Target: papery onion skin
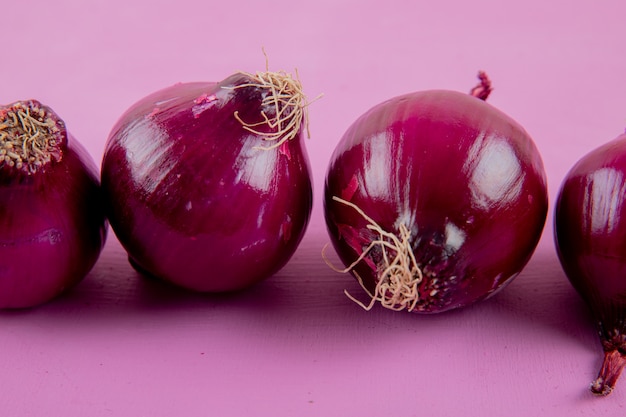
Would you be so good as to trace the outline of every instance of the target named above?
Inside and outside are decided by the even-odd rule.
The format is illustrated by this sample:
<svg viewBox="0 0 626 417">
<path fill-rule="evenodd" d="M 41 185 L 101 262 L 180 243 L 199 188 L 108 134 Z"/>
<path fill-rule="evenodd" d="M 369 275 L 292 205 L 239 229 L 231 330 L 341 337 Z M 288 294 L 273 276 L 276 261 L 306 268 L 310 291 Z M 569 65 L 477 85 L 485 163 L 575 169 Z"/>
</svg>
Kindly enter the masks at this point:
<svg viewBox="0 0 626 417">
<path fill-rule="evenodd" d="M 409 243 L 422 276 L 416 288 L 418 297 L 404 307 L 390 303 L 389 308 L 424 313 L 437 313 L 469 305 L 492 295 L 515 277 L 529 260 L 540 238 L 547 214 L 547 190 L 544 169 L 538 150 L 526 131 L 510 117 L 476 97 L 453 91 L 431 90 L 402 95 L 377 105 L 360 117 L 345 133 L 334 152 L 327 172 L 324 197 L 326 222 L 331 241 L 344 265 L 352 265 L 371 242 L 380 237 L 353 208 L 336 201 L 336 196 L 357 206 L 385 231 L 398 234 L 401 224 L 410 232 Z M 372 296 L 383 268 L 382 252 L 378 247 L 350 269 Z"/>
<path fill-rule="evenodd" d="M 10 122 L 18 109 L 34 114 L 40 110 L 55 129 L 55 144 L 40 152 L 54 154 L 50 160 L 39 165 L 22 163 L 16 165 L 5 153 L 0 164 L 0 276 L 0 307 L 5 309 L 34 307 L 49 301 L 73 287 L 85 277 L 97 261 L 106 239 L 107 227 L 97 167 L 91 157 L 78 141 L 67 132 L 64 122 L 49 108 L 34 100 L 30 100 L 3 106 L 0 112 L 0 124 L 3 128 L 0 132 L 7 132 Z M 0 147 L 6 150 L 7 136 L 0 140 Z"/>
<path fill-rule="evenodd" d="M 262 121 L 261 110 L 271 116 L 272 110 L 261 103 L 268 90 L 255 87 L 249 75 L 238 73 L 219 83 L 201 82 L 176 84 L 142 99 L 124 114 L 113 129 L 107 142 L 102 168 L 102 181 L 109 203 L 108 213 L 113 230 L 128 253 L 130 262 L 142 272 L 188 289 L 200 292 L 223 292 L 241 290 L 269 277 L 285 265 L 298 247 L 309 221 L 312 205 L 312 188 L 309 163 L 304 145 L 303 122 L 294 138 L 276 146 L 243 127 L 241 123 L 262 123 L 254 128 L 272 132 Z"/>
<path fill-rule="evenodd" d="M 554 225 L 555 242 L 560 261 L 570 282 L 588 305 L 596 322 L 605 355 L 604 362 L 597 379 L 591 385 L 592 392 L 599 395 L 608 395 L 612 390 L 626 362 L 626 133 L 593 150 L 578 161 L 567 174 L 559 191 L 555 208 Z"/>
</svg>

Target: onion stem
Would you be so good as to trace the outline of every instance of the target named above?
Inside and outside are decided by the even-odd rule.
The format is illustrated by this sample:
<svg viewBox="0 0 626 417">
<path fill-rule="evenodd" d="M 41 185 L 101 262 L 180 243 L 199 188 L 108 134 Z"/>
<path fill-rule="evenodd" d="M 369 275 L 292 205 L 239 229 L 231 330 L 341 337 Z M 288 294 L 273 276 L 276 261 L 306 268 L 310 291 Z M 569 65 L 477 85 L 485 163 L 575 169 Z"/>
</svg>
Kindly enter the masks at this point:
<svg viewBox="0 0 626 417">
<path fill-rule="evenodd" d="M 479 71 L 478 74 L 479 84 L 474 87 L 470 92 L 470 96 L 471 95 L 485 101 L 493 90 L 492 86 L 491 81 L 487 75 L 484 71 Z"/>
<path fill-rule="evenodd" d="M 600 396 L 605 396 L 611 393 L 624 368 L 626 365 L 626 355 L 622 354 L 619 350 L 615 349 L 611 350 L 606 350 L 605 353 L 601 369 L 596 380 L 592 382 L 590 388 L 593 393 Z"/>
</svg>

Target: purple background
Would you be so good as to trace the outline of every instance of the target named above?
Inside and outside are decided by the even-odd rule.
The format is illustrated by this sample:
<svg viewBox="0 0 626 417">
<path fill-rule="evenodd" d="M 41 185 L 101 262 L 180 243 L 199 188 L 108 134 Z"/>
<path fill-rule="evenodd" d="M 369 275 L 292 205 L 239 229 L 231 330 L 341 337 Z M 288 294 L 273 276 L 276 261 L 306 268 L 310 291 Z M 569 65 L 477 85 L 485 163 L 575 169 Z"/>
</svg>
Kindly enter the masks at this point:
<svg viewBox="0 0 626 417">
<path fill-rule="evenodd" d="M 621 0 L 593 1 L 418 1 L 319 0 L 307 2 L 203 1 L 6 1 L 2 8 L 2 60 L 0 66 L 0 102 L 34 98 L 54 108 L 99 163 L 109 131 L 121 113 L 142 96 L 179 81 L 218 81 L 238 70 L 261 71 L 265 64 L 261 48 L 267 50 L 271 69 L 298 70 L 310 99 L 324 92 L 324 97 L 310 106 L 311 140 L 306 142 L 314 171 L 315 203 L 311 226 L 291 262 L 274 277 L 242 294 L 220 297 L 191 294 L 136 276 L 113 234 L 92 273 L 73 292 L 37 309 L 0 313 L 0 409 L 5 416 L 344 416 L 348 415 L 459 416 L 625 416 L 626 381 L 621 381 L 610 398 L 593 398 L 586 389 L 600 367 L 601 348 L 588 312 L 561 272 L 552 243 L 552 203 L 565 172 L 585 153 L 625 131 L 626 61 L 625 3 Z M 435 316 L 396 313 L 379 308 L 366 313 L 344 296 L 343 289 L 359 294 L 357 282 L 328 268 L 319 254 L 327 239 L 321 208 L 321 193 L 326 166 L 335 144 L 354 119 L 379 101 L 410 91 L 439 88 L 469 91 L 480 68 L 487 71 L 496 87 L 489 101 L 526 127 L 542 153 L 549 180 L 551 203 L 549 219 L 540 246 L 524 272 L 506 289 L 488 301 L 463 310 Z"/>
</svg>

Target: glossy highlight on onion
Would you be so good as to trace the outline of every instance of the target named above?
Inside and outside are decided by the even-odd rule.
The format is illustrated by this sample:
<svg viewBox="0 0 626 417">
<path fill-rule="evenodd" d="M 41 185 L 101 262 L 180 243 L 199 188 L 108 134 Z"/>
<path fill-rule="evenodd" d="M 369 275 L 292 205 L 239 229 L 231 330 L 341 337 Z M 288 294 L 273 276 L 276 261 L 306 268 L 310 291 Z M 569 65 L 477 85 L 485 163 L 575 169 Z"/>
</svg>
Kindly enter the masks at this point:
<svg viewBox="0 0 626 417">
<path fill-rule="evenodd" d="M 98 259 L 106 238 L 107 225 L 97 169 L 94 161 L 76 139 L 69 134 L 64 123 L 53 110 L 35 100 L 19 101 L 0 108 L 0 308 L 22 308 L 38 306 L 69 290 L 84 278 Z"/>
<path fill-rule="evenodd" d="M 201 292 L 223 292 L 244 289 L 272 275 L 285 265 L 298 247 L 309 221 L 312 205 L 312 188 L 309 163 L 304 144 L 307 102 L 299 80 L 284 72 L 265 71 L 254 74 L 238 72 L 219 82 L 179 83 L 143 98 L 122 115 L 108 138 L 102 165 L 102 182 L 109 205 L 107 210 L 112 228 L 128 254 L 130 262 L 142 272 L 188 289 Z"/>
<path fill-rule="evenodd" d="M 345 268 L 334 268 L 352 274 L 365 290 L 368 300 L 364 302 L 349 294 L 352 299 L 368 310 L 379 302 L 385 308 L 423 313 L 436 313 L 466 306 L 493 295 L 513 279 L 528 262 L 541 236 L 547 213 L 546 177 L 540 155 L 530 136 L 517 122 L 484 101 L 492 90 L 489 78 L 481 72 L 479 85 L 468 94 L 444 90 L 421 91 L 396 97 L 374 106 L 351 125 L 338 144 L 332 156 L 326 176 L 324 202 L 325 218 L 331 242 Z"/>
<path fill-rule="evenodd" d="M 555 242 L 560 261 L 570 282 L 587 304 L 596 323 L 605 358 L 598 375 L 589 388 L 595 394 L 603 396 L 611 393 L 626 363 L 626 133 L 593 150 L 578 161 L 567 174 L 558 193 L 554 219 Z"/>
</svg>

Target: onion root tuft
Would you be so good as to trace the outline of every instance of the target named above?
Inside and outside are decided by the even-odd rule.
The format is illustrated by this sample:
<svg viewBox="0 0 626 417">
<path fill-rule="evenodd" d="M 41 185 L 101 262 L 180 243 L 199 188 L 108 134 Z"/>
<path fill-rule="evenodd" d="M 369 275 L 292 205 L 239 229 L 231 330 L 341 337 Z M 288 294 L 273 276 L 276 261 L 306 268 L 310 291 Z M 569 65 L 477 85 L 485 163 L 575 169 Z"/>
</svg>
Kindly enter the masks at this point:
<svg viewBox="0 0 626 417">
<path fill-rule="evenodd" d="M 370 311 L 378 300 L 383 307 L 397 311 L 406 310 L 410 312 L 414 310 L 419 300 L 418 285 L 423 281 L 423 274 L 419 267 L 412 249 L 410 241 L 411 233 L 404 224 L 399 225 L 399 235 L 384 230 L 355 204 L 333 195 L 333 200 L 350 207 L 357 211 L 368 223 L 367 228 L 377 233 L 379 237 L 371 242 L 362 252 L 356 260 L 344 269 L 335 268 L 324 255 L 327 264 L 334 270 L 343 273 L 352 272 L 361 286 L 370 297 L 370 301 L 367 305 L 359 301 L 345 290 L 346 296 L 366 310 Z M 368 290 L 354 268 L 376 248 L 380 250 L 382 258 L 378 265 L 378 278 L 373 294 Z"/>
</svg>

